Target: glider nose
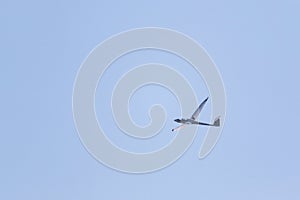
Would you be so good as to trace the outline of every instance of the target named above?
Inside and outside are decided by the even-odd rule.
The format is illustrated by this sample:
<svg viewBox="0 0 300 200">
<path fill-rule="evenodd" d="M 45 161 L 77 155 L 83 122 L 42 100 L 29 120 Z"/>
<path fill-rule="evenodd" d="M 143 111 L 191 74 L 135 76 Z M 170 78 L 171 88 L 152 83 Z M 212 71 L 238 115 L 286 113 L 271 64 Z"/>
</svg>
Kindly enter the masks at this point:
<svg viewBox="0 0 300 200">
<path fill-rule="evenodd" d="M 175 119 L 174 121 L 178 123 L 180 122 L 180 119 Z"/>
</svg>

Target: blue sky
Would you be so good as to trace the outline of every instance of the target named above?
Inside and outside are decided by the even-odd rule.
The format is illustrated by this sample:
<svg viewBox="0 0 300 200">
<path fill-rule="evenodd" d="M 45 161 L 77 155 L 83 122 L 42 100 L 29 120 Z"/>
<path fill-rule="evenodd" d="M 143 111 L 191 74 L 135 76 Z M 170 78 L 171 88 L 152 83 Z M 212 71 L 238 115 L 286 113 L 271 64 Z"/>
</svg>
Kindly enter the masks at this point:
<svg viewBox="0 0 300 200">
<path fill-rule="evenodd" d="M 298 199 L 300 195 L 298 187 L 300 183 L 299 137 L 298 124 L 300 107 L 299 82 L 299 48 L 300 42 L 299 13 L 300 3 L 296 1 L 186 1 L 178 4 L 173 1 L 105 1 L 51 1 L 45 2 L 28 0 L 30 1 L 1 1 L 0 6 L 0 20 L 1 24 L 0 41 L 0 77 L 1 107 L 0 118 L 1 186 L 0 199 L 133 199 Z M 169 28 L 185 33 L 196 40 L 205 48 L 220 70 L 226 88 L 227 100 L 227 116 L 222 136 L 213 152 L 205 160 L 198 160 L 197 155 L 206 128 L 200 128 L 194 143 L 181 159 L 166 169 L 153 173 L 142 175 L 135 175 L 120 173 L 110 169 L 97 162 L 83 147 L 76 132 L 72 116 L 72 93 L 75 77 L 81 63 L 96 45 L 110 36 L 126 30 L 146 26 L 155 26 Z M 131 105 L 133 118 L 142 119 L 145 115 L 144 111 L 154 102 L 167 103 L 173 96 L 168 93 L 164 94 L 162 88 L 145 88 L 134 96 L 136 102 L 148 100 L 145 106 L 137 103 Z M 158 52 L 144 52 L 148 59 L 138 61 L 161 60 L 176 65 L 185 64 L 168 55 L 163 55 Z M 170 120 L 178 114 L 176 100 L 165 106 Z M 164 143 L 170 136 L 162 136 L 162 140 L 157 140 L 155 144 L 148 143 L 140 148 L 151 149 Z M 194 85 L 203 84 L 201 79 L 184 70 L 185 74 Z M 129 148 L 135 148 L 134 143 L 124 141 L 116 136 L 111 139 Z M 149 99 L 144 95 L 148 89 L 154 95 L 158 93 L 163 94 L 161 99 Z M 205 98 L 208 92 L 201 86 L 202 93 L 197 94 L 199 99 Z M 201 119 L 209 119 L 209 103 Z M 128 58 L 120 62 L 127 63 L 139 63 L 134 59 Z M 105 129 L 115 129 L 115 124 L 106 124 Z M 174 123 L 170 121 L 166 127 L 167 131 Z M 117 74 L 116 68 L 112 68 L 111 73 Z M 138 123 L 147 123 L 147 119 Z M 102 89 L 109 91 L 109 86 Z M 101 109 L 100 102 L 96 109 Z M 131 58 L 139 57 L 138 53 Z"/>
</svg>

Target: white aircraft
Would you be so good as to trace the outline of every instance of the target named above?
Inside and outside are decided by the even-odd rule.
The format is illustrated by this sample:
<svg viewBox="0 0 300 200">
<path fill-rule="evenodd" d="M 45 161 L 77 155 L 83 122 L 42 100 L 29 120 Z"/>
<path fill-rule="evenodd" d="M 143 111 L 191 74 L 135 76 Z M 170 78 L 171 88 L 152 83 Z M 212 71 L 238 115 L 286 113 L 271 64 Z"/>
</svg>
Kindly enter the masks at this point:
<svg viewBox="0 0 300 200">
<path fill-rule="evenodd" d="M 175 119 L 174 121 L 178 123 L 179 123 L 183 124 L 171 130 L 173 131 L 178 130 L 182 128 L 187 125 L 199 125 L 212 126 L 219 127 L 220 125 L 220 117 L 218 117 L 215 119 L 213 124 L 206 123 L 202 122 L 199 122 L 195 120 L 199 115 L 201 111 L 208 99 L 208 96 L 199 106 L 196 110 L 191 117 L 192 118 L 186 119 Z"/>
</svg>

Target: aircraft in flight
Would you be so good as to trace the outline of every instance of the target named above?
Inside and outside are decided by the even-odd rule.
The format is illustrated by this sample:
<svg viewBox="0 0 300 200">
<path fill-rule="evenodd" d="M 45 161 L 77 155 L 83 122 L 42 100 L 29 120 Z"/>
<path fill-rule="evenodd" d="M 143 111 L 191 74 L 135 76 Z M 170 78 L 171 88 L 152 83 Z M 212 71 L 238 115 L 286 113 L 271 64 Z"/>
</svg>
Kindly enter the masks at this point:
<svg viewBox="0 0 300 200">
<path fill-rule="evenodd" d="M 201 122 L 196 121 L 196 119 L 199 115 L 201 111 L 208 99 L 208 96 L 199 106 L 196 110 L 191 117 L 192 118 L 184 119 L 175 119 L 174 121 L 178 123 L 181 123 L 181 125 L 171 130 L 174 131 L 179 130 L 185 126 L 188 125 L 201 125 L 210 126 L 219 127 L 220 125 L 220 117 L 217 117 L 212 124 Z"/>
</svg>

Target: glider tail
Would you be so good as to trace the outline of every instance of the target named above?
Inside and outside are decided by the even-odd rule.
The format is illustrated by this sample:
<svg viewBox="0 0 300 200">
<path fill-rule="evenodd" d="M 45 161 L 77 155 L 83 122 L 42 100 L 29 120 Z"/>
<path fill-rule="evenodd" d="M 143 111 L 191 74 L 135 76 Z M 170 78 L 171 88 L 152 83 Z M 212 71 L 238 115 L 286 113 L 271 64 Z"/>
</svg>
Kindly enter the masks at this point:
<svg viewBox="0 0 300 200">
<path fill-rule="evenodd" d="M 219 127 L 220 125 L 220 116 L 218 117 L 214 120 L 213 126 L 215 126 Z"/>
</svg>

